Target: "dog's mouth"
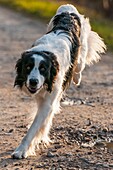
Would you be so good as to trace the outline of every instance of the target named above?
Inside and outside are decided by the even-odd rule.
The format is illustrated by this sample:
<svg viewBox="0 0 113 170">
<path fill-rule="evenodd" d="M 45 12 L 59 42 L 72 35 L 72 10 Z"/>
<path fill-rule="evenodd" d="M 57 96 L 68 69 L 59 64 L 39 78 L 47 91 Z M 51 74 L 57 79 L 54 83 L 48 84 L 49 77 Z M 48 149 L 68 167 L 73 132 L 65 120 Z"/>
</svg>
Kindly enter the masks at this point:
<svg viewBox="0 0 113 170">
<path fill-rule="evenodd" d="M 38 88 L 34 87 L 27 87 L 29 91 L 29 92 L 33 94 L 37 92 Z"/>
<path fill-rule="evenodd" d="M 30 86 L 28 87 L 26 86 L 29 92 L 33 94 L 34 94 L 42 88 L 42 86 L 38 88 L 37 89 L 37 85 L 36 87 Z"/>
</svg>

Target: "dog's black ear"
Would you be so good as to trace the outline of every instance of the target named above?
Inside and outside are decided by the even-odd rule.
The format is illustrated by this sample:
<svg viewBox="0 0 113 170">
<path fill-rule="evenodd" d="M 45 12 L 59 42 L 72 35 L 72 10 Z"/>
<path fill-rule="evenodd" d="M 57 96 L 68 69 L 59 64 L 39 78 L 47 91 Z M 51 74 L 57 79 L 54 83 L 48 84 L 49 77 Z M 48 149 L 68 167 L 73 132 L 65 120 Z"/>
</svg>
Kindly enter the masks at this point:
<svg viewBox="0 0 113 170">
<path fill-rule="evenodd" d="M 24 79 L 25 79 L 23 75 L 23 65 L 22 67 L 23 63 L 25 56 L 26 58 L 27 52 L 23 52 L 21 55 L 21 58 L 17 60 L 17 62 L 15 66 L 17 76 L 16 74 L 16 76 L 14 84 L 14 87 L 17 86 L 21 88 L 23 85 Z"/>
<path fill-rule="evenodd" d="M 22 73 L 25 72 L 23 70 L 23 66 L 26 59 L 28 57 L 33 54 L 31 53 L 33 52 L 27 51 L 26 51 L 21 54 L 21 58 L 17 60 L 16 66 L 15 67 L 17 76 L 16 76 L 14 84 L 14 87 L 17 86 L 21 88 L 22 88 L 23 84 L 24 83 L 26 79 L 26 75 Z"/>
<path fill-rule="evenodd" d="M 15 79 L 14 86 L 14 87 L 17 86 L 22 87 L 22 58 L 18 59 L 15 67 L 16 71 L 16 75 L 17 74 Z"/>
<path fill-rule="evenodd" d="M 53 86 L 55 82 L 59 69 L 59 64 L 57 60 L 55 55 L 54 54 L 50 54 L 50 52 L 48 56 L 51 64 L 49 77 L 48 78 L 46 81 L 47 89 L 48 92 L 51 92 L 53 88 Z"/>
<path fill-rule="evenodd" d="M 19 59 L 18 59 L 15 67 L 17 74 L 20 74 L 22 70 L 22 58 L 21 58 Z"/>
</svg>

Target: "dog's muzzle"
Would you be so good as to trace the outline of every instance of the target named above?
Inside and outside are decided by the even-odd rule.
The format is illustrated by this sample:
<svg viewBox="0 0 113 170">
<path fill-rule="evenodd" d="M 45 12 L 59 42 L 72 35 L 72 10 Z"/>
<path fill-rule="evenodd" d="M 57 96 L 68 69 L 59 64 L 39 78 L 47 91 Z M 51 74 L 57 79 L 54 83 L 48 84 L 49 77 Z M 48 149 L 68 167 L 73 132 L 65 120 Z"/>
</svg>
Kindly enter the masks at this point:
<svg viewBox="0 0 113 170">
<path fill-rule="evenodd" d="M 27 87 L 31 94 L 32 93 L 36 93 L 37 91 L 37 90 L 41 89 L 39 88 L 38 87 L 39 82 L 38 79 L 33 79 L 33 78 L 29 80 L 29 86 Z"/>
</svg>

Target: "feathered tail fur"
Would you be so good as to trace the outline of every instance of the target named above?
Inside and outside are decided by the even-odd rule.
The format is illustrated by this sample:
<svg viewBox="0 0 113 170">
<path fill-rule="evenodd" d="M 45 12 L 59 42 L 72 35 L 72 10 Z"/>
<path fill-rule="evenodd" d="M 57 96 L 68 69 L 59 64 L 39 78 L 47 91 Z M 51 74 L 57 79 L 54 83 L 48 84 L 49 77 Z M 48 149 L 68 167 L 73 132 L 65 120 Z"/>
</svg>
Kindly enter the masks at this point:
<svg viewBox="0 0 113 170">
<path fill-rule="evenodd" d="M 92 31 L 91 30 L 88 38 L 88 51 L 86 59 L 86 64 L 91 65 L 89 64 L 93 64 L 93 62 L 97 62 L 99 61 L 101 57 L 100 56 L 101 53 L 105 53 L 106 47 L 106 46 L 103 41 L 103 40 L 96 32 Z"/>
</svg>

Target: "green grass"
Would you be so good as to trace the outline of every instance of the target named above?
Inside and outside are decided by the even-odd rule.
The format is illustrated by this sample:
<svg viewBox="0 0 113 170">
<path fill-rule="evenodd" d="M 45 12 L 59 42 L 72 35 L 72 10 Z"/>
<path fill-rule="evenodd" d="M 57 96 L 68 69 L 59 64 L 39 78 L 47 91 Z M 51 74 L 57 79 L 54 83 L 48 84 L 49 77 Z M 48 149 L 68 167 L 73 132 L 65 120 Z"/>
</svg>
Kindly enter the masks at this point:
<svg viewBox="0 0 113 170">
<path fill-rule="evenodd" d="M 6 6 L 10 7 L 18 11 L 24 12 L 25 13 L 30 14 L 35 17 L 39 17 L 44 19 L 47 20 L 52 16 L 53 16 L 56 10 L 59 6 L 59 3 L 55 3 L 53 0 L 53 2 L 48 0 L 44 1 L 46 0 L 0 0 L 0 4 Z"/>
<path fill-rule="evenodd" d="M 104 40 L 108 48 L 108 50 L 113 51 L 113 22 L 112 22 L 108 20 L 98 19 L 99 20 L 92 19 L 91 23 L 93 30 L 97 31 L 95 32 L 99 32 L 98 33 Z"/>
<path fill-rule="evenodd" d="M 56 2 L 51 0 L 52 1 L 48 0 L 0 0 L 0 4 L 5 6 L 13 8 L 13 9 L 24 13 L 29 14 L 34 17 L 36 18 L 38 17 L 43 19 L 47 22 L 55 13 L 57 8 L 61 5 L 61 2 L 59 1 Z M 104 40 L 108 47 L 108 49 L 113 51 L 113 22 L 107 19 L 104 19 L 101 15 L 96 13 L 94 10 L 90 10 L 85 7 L 77 6 L 78 10 L 83 14 L 86 14 L 87 17 L 90 17 L 91 24 L 94 31 L 98 32 L 99 34 Z M 68 0 L 67 2 L 69 3 Z"/>
</svg>

